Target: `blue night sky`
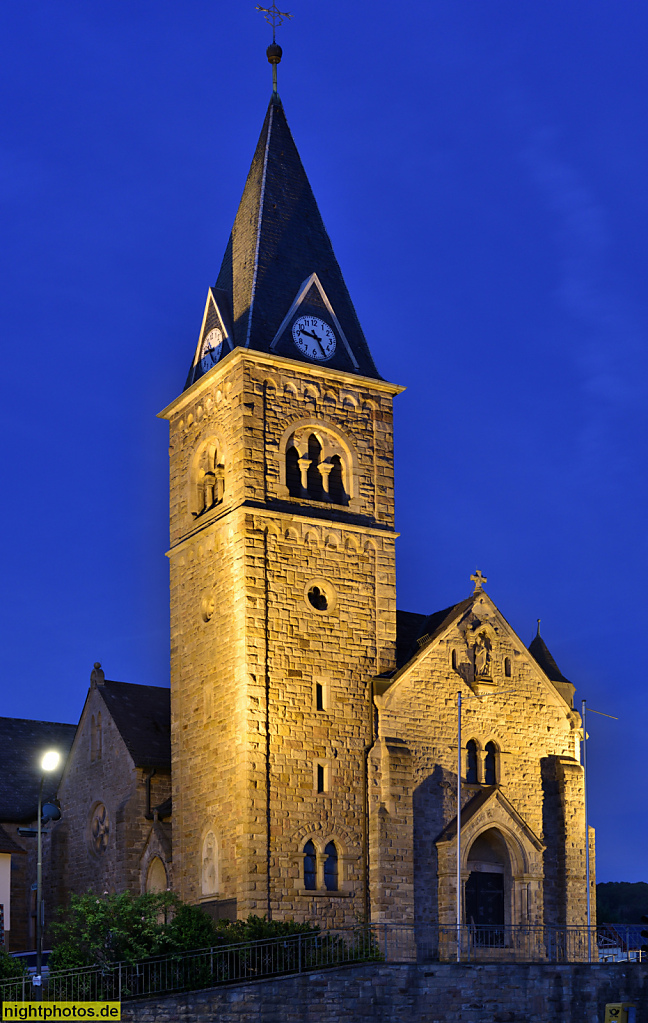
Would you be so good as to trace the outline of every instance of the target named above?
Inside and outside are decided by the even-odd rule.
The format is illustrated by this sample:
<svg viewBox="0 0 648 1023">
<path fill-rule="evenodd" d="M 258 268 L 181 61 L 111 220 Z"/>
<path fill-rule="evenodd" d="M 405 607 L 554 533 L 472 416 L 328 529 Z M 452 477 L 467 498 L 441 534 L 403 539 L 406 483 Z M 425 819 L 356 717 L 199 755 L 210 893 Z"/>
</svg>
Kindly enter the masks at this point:
<svg viewBox="0 0 648 1023">
<path fill-rule="evenodd" d="M 580 698 L 621 720 L 590 717 L 590 814 L 597 831 L 598 880 L 647 880 L 646 679 L 638 664 L 648 653 L 646 588 L 648 257 L 648 10 L 644 2 L 599 0 L 418 0 L 361 2 L 289 0 L 294 19 L 279 31 L 285 54 L 278 83 L 288 118 L 378 367 L 385 377 L 408 388 L 396 401 L 396 438 L 399 607 L 428 613 L 467 597 L 476 565 L 488 576 L 487 590 L 526 644 L 541 616 L 543 637 Z M 76 722 L 96 659 L 115 680 L 168 685 L 167 426 L 154 415 L 181 391 L 194 350 L 208 286 L 214 282 L 270 95 L 269 30 L 252 2 L 201 0 L 4 0 L 0 12 L 2 238 L 0 308 L 4 360 L 2 701 L 0 714 Z"/>
</svg>

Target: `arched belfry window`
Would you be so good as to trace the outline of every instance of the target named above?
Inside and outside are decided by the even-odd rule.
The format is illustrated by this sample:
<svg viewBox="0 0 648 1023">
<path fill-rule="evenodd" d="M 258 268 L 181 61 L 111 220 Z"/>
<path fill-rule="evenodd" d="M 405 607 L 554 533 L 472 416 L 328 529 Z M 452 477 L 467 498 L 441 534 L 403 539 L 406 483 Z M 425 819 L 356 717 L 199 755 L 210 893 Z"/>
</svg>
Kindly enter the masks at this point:
<svg viewBox="0 0 648 1023">
<path fill-rule="evenodd" d="M 308 440 L 308 454 L 309 464 L 307 468 L 307 488 L 308 494 L 313 500 L 322 501 L 324 498 L 324 490 L 320 466 L 321 461 L 322 447 L 315 435 L 311 434 Z"/>
<path fill-rule="evenodd" d="M 486 756 L 484 762 L 484 783 L 487 785 L 497 785 L 497 746 L 491 741 L 486 744 L 485 749 Z"/>
<path fill-rule="evenodd" d="M 331 460 L 332 467 L 329 476 L 329 497 L 332 503 L 339 504 L 346 504 L 347 500 L 344 485 L 343 467 L 341 459 L 339 455 L 334 455 Z"/>
<path fill-rule="evenodd" d="M 332 841 L 326 845 L 325 849 L 324 876 L 325 888 L 330 891 L 338 891 L 338 853 L 335 843 Z"/>
<path fill-rule="evenodd" d="M 295 497 L 300 497 L 302 493 L 301 473 L 299 463 L 299 454 L 295 447 L 292 446 L 287 449 L 286 456 L 286 484 L 290 496 Z"/>
<path fill-rule="evenodd" d="M 304 847 L 304 888 L 307 890 L 316 890 L 317 884 L 317 861 L 316 850 L 313 842 L 309 840 Z"/>
<path fill-rule="evenodd" d="M 225 475 L 223 457 L 216 442 L 212 441 L 201 446 L 195 456 L 192 474 L 193 501 L 192 516 L 196 518 L 210 511 L 223 501 L 225 490 Z"/>
<path fill-rule="evenodd" d="M 353 461 L 349 447 L 333 430 L 317 423 L 317 430 L 312 429 L 315 423 L 311 422 L 285 436 L 284 469 L 285 496 L 346 506 L 352 497 Z"/>
<path fill-rule="evenodd" d="M 466 768 L 466 780 L 467 784 L 478 784 L 478 753 L 476 741 L 471 739 L 466 744 L 467 761 Z"/>
</svg>

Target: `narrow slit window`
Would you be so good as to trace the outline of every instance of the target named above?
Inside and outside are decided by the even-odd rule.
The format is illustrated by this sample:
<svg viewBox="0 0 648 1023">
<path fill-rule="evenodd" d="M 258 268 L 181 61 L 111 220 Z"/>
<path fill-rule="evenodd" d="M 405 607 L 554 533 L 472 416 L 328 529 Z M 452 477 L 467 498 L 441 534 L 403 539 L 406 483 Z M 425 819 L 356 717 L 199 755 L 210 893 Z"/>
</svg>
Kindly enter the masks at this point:
<svg viewBox="0 0 648 1023">
<path fill-rule="evenodd" d="M 319 682 L 315 682 L 315 709 L 318 711 L 324 711 L 324 696 L 323 685 Z"/>
<path fill-rule="evenodd" d="M 504 664 L 504 671 L 505 677 L 510 678 L 512 673 L 511 668 L 511 660 L 509 657 L 505 657 Z"/>
<path fill-rule="evenodd" d="M 321 764 L 317 764 L 317 793 L 325 793 L 325 767 Z"/>
<path fill-rule="evenodd" d="M 456 649 L 452 649 L 451 656 L 451 663 L 452 669 L 456 671 L 457 669 L 457 653 Z"/>
</svg>

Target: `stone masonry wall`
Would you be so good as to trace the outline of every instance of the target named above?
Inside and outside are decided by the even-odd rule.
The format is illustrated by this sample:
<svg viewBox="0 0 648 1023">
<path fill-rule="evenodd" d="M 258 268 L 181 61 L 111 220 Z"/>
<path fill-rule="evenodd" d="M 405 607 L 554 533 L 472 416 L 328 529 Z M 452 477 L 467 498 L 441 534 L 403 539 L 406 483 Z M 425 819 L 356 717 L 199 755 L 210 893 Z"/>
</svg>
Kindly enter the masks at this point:
<svg viewBox="0 0 648 1023">
<path fill-rule="evenodd" d="M 238 916 L 268 911 L 266 831 L 270 817 L 270 910 L 275 917 L 322 918 L 337 924 L 355 922 L 362 911 L 361 870 L 363 759 L 369 731 L 368 679 L 395 662 L 395 580 L 393 520 L 392 387 L 330 371 L 238 350 L 178 401 L 170 413 L 171 509 L 172 752 L 174 768 L 174 878 L 181 897 L 201 902 L 201 841 L 208 827 L 219 837 L 218 903 L 236 902 Z M 285 481 L 285 449 L 292 432 L 303 428 L 333 439 L 345 457 L 345 485 L 350 496 L 346 506 L 290 496 Z M 195 515 L 202 461 L 204 451 L 217 452 L 224 478 L 223 498 L 211 510 Z M 303 880 L 303 846 L 311 838 L 317 847 L 317 891 L 306 891 Z M 335 894 L 324 889 L 325 846 L 332 840 L 337 844 L 339 884 Z M 323 586 L 330 598 L 326 612 L 315 610 L 306 598 L 312 584 Z M 317 710 L 314 694 L 317 681 L 325 695 L 324 708 Z M 317 792 L 317 764 L 324 770 L 324 792 Z M 266 762 L 266 714 L 269 721 L 269 766 Z M 266 802 L 266 767 L 270 778 L 270 807 Z"/>
<path fill-rule="evenodd" d="M 511 851 L 506 892 L 508 922 L 585 924 L 584 808 L 581 765 L 576 761 L 579 718 L 543 676 L 534 661 L 485 593 L 477 594 L 468 612 L 421 652 L 377 701 L 379 709 L 379 733 L 386 744 L 400 744 L 411 756 L 412 787 L 395 798 L 385 796 L 385 773 L 392 759 L 373 750 L 370 763 L 371 821 L 382 815 L 381 833 L 389 834 L 389 820 L 405 822 L 413 814 L 417 926 L 421 929 L 436 922 L 455 923 L 455 832 L 446 839 L 443 864 L 439 842 L 443 829 L 456 819 L 457 690 L 463 693 L 462 747 L 472 738 L 482 752 L 489 741 L 497 744 L 497 787 L 512 809 L 507 811 L 502 800 L 485 807 L 470 839 L 491 827 L 499 829 Z M 402 888 L 394 881 L 402 863 L 402 849 L 377 837 L 372 849 L 373 871 L 393 881 L 388 896 L 376 900 L 376 919 L 399 920 L 403 911 L 410 912 L 411 894 L 409 879 Z M 492 637 L 490 692 L 478 700 L 473 691 L 472 636 L 485 626 Z M 467 784 L 463 763 L 462 806 L 484 790 L 481 784 Z M 462 879 L 465 885 L 470 872 L 467 863 L 470 843 L 463 840 Z M 543 894 L 543 855 L 547 870 L 547 891 Z M 509 659 L 510 675 L 504 675 L 505 658 Z"/>
<path fill-rule="evenodd" d="M 648 1019 L 648 964 L 594 965 L 497 965 L 475 966 L 456 964 L 355 966 L 279 979 L 252 982 L 155 1000 L 122 1003 L 122 1020 L 132 1023 L 204 1023 L 217 1019 L 221 1023 L 398 1023 L 603 1023 L 606 1003 L 629 1002 L 637 1006 L 637 1023 Z"/>
<path fill-rule="evenodd" d="M 51 830 L 51 882 L 46 889 L 46 906 L 65 904 L 71 891 L 80 894 L 90 890 L 98 892 L 130 890 L 138 894 L 142 888 L 141 859 L 153 822 L 146 820 L 146 797 L 145 770 L 137 769 L 97 688 L 93 686 L 90 690 L 58 794 L 63 818 Z M 91 821 L 93 808 L 101 802 L 108 812 L 105 847 L 99 852 L 92 842 Z M 151 804 L 156 805 L 170 795 L 170 777 L 159 770 L 151 783 Z M 93 757 L 91 751 L 91 722 L 100 712 L 102 725 L 101 757 Z"/>
</svg>

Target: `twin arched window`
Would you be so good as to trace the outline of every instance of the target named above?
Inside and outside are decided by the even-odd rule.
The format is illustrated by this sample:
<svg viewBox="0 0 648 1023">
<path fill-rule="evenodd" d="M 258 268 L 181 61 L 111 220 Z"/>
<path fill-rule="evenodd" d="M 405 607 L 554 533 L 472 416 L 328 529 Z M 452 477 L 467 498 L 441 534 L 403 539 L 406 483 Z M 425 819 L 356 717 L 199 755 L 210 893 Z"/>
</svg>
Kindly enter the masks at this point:
<svg viewBox="0 0 648 1023">
<path fill-rule="evenodd" d="M 324 444 L 314 432 L 306 436 L 293 436 L 286 450 L 285 472 L 286 486 L 291 497 L 320 501 L 343 505 L 348 504 L 350 493 L 348 458 L 332 435 L 326 435 Z M 304 453 L 300 456 L 300 447 Z"/>
<path fill-rule="evenodd" d="M 466 745 L 466 784 L 481 784 L 492 786 L 498 784 L 498 747 L 493 741 L 489 741 L 484 748 L 483 765 L 482 764 L 478 745 L 475 739 L 470 739 Z"/>
<path fill-rule="evenodd" d="M 334 841 L 327 842 L 323 855 L 319 853 L 313 841 L 309 839 L 303 849 L 303 873 L 304 889 L 308 891 L 324 890 L 339 891 L 339 878 L 338 851 Z"/>
</svg>

